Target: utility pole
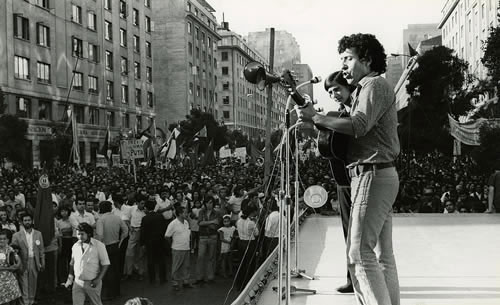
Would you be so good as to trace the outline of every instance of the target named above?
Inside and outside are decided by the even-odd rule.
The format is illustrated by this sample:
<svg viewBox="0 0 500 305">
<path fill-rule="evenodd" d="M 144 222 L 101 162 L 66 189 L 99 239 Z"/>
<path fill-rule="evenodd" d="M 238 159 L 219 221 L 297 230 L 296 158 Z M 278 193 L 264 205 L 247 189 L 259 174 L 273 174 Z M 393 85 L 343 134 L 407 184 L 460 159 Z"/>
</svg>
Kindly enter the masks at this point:
<svg viewBox="0 0 500 305">
<path fill-rule="evenodd" d="M 270 172 L 272 164 L 272 159 L 271 149 L 272 151 L 271 142 L 271 125 L 273 99 L 272 97 L 273 87 L 271 83 L 267 88 L 266 127 L 265 151 L 264 174 L 265 181 L 268 182 L 270 178 Z M 274 65 L 274 55 L 275 33 L 275 29 L 270 27 L 270 42 L 269 59 L 269 63 L 270 73 L 273 73 Z"/>
</svg>

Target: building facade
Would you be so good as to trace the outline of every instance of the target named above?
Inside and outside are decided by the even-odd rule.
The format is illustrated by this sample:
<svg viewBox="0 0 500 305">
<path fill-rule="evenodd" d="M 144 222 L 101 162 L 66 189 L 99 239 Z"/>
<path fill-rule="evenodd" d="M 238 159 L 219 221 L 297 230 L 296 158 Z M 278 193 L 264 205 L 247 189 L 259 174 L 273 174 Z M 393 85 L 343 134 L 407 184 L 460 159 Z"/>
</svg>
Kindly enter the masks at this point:
<svg viewBox="0 0 500 305">
<path fill-rule="evenodd" d="M 108 125 L 113 137 L 136 127 L 140 129 L 155 116 L 154 88 L 152 82 L 152 0 L 122 0 L 118 1 L 104 0 L 87 1 L 83 0 L 62 1 L 52 0 L 0 0 L 0 11 L 4 15 L 0 19 L 0 86 L 5 95 L 7 106 L 6 113 L 17 115 L 28 122 L 28 133 L 26 141 L 30 164 L 40 166 L 40 157 L 52 137 L 52 126 L 63 118 L 68 106 L 72 109 L 77 121 L 80 153 L 80 161 L 84 163 L 95 161 L 96 154 L 103 142 Z"/>
<path fill-rule="evenodd" d="M 220 65 L 221 77 L 221 97 L 219 117 L 229 129 L 236 129 L 240 130 L 251 137 L 263 137 L 265 131 L 267 107 L 267 90 L 260 91 L 255 84 L 249 83 L 244 77 L 243 72 L 247 63 L 254 61 L 259 62 L 269 69 L 268 61 L 258 52 L 251 48 L 245 39 L 238 34 L 229 30 L 229 26 L 226 21 L 219 30 L 219 33 L 222 38 L 218 45 L 218 53 Z M 280 123 L 284 122 L 284 111 L 286 104 L 287 93 L 281 86 L 273 85 L 273 101 L 271 117 L 272 122 L 271 126 L 273 130 L 279 128 Z"/>
<path fill-rule="evenodd" d="M 297 63 L 292 65 L 292 71 L 296 74 L 297 78 L 297 85 L 301 85 L 300 84 L 311 80 L 314 76 L 310 67 L 308 64 L 301 64 Z M 314 102 L 313 86 L 314 85 L 308 84 L 298 89 L 299 93 L 309 95 Z M 320 87 L 323 84 L 319 84 Z"/>
<path fill-rule="evenodd" d="M 219 116 L 217 107 L 219 82 L 217 47 L 217 43 L 221 38 L 217 31 L 218 24 L 214 14 L 215 10 L 204 0 L 154 0 L 154 6 L 153 19 L 155 23 L 154 40 L 154 65 L 161 68 L 156 69 L 154 74 L 157 102 L 158 126 L 164 126 L 184 120 L 186 116 L 193 107 L 213 113 L 215 117 Z"/>
<path fill-rule="evenodd" d="M 403 72 L 403 68 L 401 60 L 398 56 L 388 56 L 387 59 L 387 70 L 385 74 L 385 77 L 393 90 L 395 88 L 397 83 Z"/>
<path fill-rule="evenodd" d="M 275 31 L 274 71 L 279 73 L 285 69 L 291 70 L 293 68 L 293 64 L 301 63 L 300 47 L 293 35 L 286 31 L 283 30 L 279 31 Z M 247 39 L 249 46 L 264 56 L 264 57 L 269 63 L 270 35 L 270 30 L 269 28 L 264 31 L 254 32 L 248 33 Z"/>
<path fill-rule="evenodd" d="M 496 0 L 447 0 L 441 12 L 442 18 L 439 24 L 439 28 L 442 33 L 442 39 L 443 45 L 455 50 L 457 55 L 469 63 L 470 72 L 481 78 L 485 78 L 488 74 L 485 68 L 481 63 L 481 58 L 483 55 L 482 46 L 482 42 L 488 38 L 489 32 L 488 28 L 498 26 L 498 22 L 497 15 L 499 2 Z"/>
</svg>

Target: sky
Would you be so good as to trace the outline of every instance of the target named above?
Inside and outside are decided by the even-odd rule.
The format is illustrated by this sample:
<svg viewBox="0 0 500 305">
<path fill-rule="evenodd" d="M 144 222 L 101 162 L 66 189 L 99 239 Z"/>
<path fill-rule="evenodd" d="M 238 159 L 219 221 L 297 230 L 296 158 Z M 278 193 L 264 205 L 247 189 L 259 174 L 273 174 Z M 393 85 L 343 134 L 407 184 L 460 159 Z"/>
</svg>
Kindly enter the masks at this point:
<svg viewBox="0 0 500 305">
<path fill-rule="evenodd" d="M 342 36 L 360 32 L 374 34 L 384 46 L 387 54 L 394 53 L 401 53 L 403 49 L 403 29 L 407 28 L 407 24 L 428 23 L 439 23 L 442 17 L 441 11 L 447 0 L 293 0 L 206 0 L 216 10 L 215 14 L 219 23 L 224 19 L 229 25 L 229 29 L 244 36 L 253 31 L 262 31 L 273 26 L 276 31 L 285 30 L 289 32 L 296 38 L 301 50 L 301 62 L 309 64 L 315 77 L 320 75 L 323 79 L 332 72 L 340 69 L 340 61 L 337 50 L 337 43 Z M 314 98 L 318 100 L 318 106 L 327 110 L 336 109 L 321 84 L 314 85 Z"/>
</svg>

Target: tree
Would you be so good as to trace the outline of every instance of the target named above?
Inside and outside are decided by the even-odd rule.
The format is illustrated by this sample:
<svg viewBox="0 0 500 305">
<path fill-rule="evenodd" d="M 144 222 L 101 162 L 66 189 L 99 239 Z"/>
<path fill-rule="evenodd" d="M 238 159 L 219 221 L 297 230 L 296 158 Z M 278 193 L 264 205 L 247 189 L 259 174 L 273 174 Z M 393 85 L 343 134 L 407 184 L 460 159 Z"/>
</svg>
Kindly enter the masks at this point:
<svg viewBox="0 0 500 305">
<path fill-rule="evenodd" d="M 0 118 L 0 143 L 2 143 L 0 146 L 0 160 L 6 158 L 11 161 L 18 163 L 23 163 L 27 158 L 26 152 L 25 137 L 27 133 L 28 125 L 26 121 L 22 120 L 15 116 L 11 115 L 2 115 Z"/>
<path fill-rule="evenodd" d="M 494 28 L 492 26 L 489 30 L 489 35 L 486 41 L 483 42 L 482 49 L 484 53 L 483 57 L 481 59 L 482 64 L 486 67 L 488 71 L 488 75 L 498 91 L 496 92 L 500 92 L 500 25 Z"/>
<path fill-rule="evenodd" d="M 403 112 L 403 118 L 400 128 L 400 134 L 402 138 L 402 146 L 420 152 L 426 152 L 437 149 L 443 152 L 451 152 L 452 140 L 449 134 L 448 113 L 456 117 L 467 108 L 462 105 L 466 101 L 462 93 L 464 86 L 472 80 L 467 73 L 468 63 L 455 55 L 453 50 L 443 46 L 438 46 L 426 52 L 421 56 L 417 58 L 418 67 L 409 75 L 407 89 L 411 97 L 408 107 Z"/>
<path fill-rule="evenodd" d="M 500 139 L 500 126 L 495 126 L 485 123 L 480 128 L 480 141 L 481 145 L 475 148 L 471 153 L 472 156 L 478 166 L 480 171 L 484 173 L 490 173 L 492 169 L 500 169 L 500 147 L 498 144 L 498 139 Z"/>
</svg>

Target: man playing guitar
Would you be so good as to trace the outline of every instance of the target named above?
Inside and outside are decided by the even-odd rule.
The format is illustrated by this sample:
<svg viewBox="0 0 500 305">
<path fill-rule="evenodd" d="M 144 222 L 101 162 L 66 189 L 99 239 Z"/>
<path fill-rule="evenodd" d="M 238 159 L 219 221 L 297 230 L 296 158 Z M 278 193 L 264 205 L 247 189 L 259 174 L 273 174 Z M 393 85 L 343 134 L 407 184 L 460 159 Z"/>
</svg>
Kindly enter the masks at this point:
<svg viewBox="0 0 500 305">
<path fill-rule="evenodd" d="M 332 153 L 329 161 L 332 173 L 336 181 L 337 187 L 338 202 L 339 202 L 342 225 L 345 240 L 347 242 L 349 219 L 351 207 L 351 199 L 350 178 L 348 175 L 345 160 L 340 155 Z M 348 108 L 352 107 L 351 93 L 355 90 L 354 86 L 349 85 L 343 75 L 342 71 L 336 71 L 328 76 L 325 80 L 324 85 L 325 90 L 328 92 L 331 99 L 340 104 L 340 114 L 336 113 L 330 113 L 326 115 L 342 116 L 343 113 L 348 113 Z M 348 269 L 347 272 L 347 283 L 336 290 L 341 293 L 350 293 L 354 292 L 350 274 Z M 338 138 L 338 134 L 329 136 L 331 146 L 338 145 L 348 144 L 348 140 L 337 142 Z M 335 150 L 332 146 L 329 150 L 333 151 Z"/>
<path fill-rule="evenodd" d="M 351 136 L 348 146 L 347 157 L 350 178 L 352 205 L 348 230 L 347 245 L 348 266 L 358 304 L 379 305 L 400 305 L 400 293 L 397 269 L 392 246 L 392 207 L 398 192 L 399 180 L 394 161 L 400 150 L 397 132 L 397 115 L 393 90 L 382 75 L 386 70 L 386 55 L 383 47 L 373 34 L 354 34 L 341 38 L 338 49 L 341 58 L 343 74 L 348 83 L 356 87 L 349 117 L 335 117 L 322 115 L 316 112 L 311 104 L 297 110 L 299 119 Z M 376 254 L 374 250 L 376 245 L 380 252 Z"/>
</svg>

